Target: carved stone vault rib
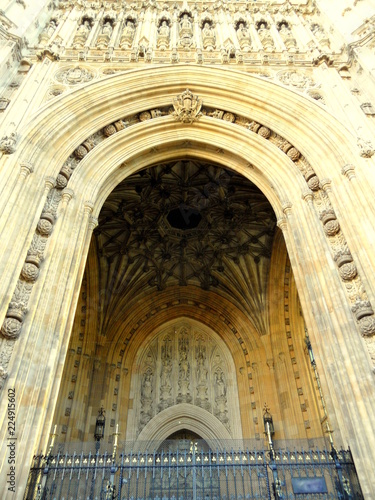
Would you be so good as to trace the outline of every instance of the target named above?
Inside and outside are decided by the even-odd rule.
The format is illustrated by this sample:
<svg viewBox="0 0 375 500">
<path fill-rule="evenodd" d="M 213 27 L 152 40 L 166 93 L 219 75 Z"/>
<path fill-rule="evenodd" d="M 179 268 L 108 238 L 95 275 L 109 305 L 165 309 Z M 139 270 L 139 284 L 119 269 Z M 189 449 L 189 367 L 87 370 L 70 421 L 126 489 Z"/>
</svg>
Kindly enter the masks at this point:
<svg viewBox="0 0 375 500">
<path fill-rule="evenodd" d="M 272 208 L 263 194 L 247 179 L 223 168 L 186 159 L 155 166 L 128 177 L 112 192 L 103 206 L 99 220 L 99 225 L 94 232 L 99 255 L 103 281 L 100 286 L 112 290 L 106 297 L 107 315 L 109 321 L 118 305 L 129 293 L 133 298 L 147 286 L 162 290 L 171 285 L 196 285 L 206 290 L 213 288 L 237 303 L 252 320 L 258 332 L 263 335 L 266 331 L 265 305 L 262 299 L 266 294 L 268 269 L 276 220 Z"/>
</svg>

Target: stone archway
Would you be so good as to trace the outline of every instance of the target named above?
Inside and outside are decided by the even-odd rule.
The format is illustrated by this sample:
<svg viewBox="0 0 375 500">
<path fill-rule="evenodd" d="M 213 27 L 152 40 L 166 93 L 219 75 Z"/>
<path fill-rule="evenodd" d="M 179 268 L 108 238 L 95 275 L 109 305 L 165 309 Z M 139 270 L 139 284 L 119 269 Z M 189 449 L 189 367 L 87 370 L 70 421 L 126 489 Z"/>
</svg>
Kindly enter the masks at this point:
<svg viewBox="0 0 375 500">
<path fill-rule="evenodd" d="M 232 438 L 225 426 L 206 410 L 186 403 L 182 403 L 164 410 L 155 417 L 147 424 L 139 435 L 134 444 L 134 449 L 138 450 L 149 450 L 156 449 L 173 433 L 183 429 L 187 429 L 197 434 L 208 443 L 209 447 L 213 450 L 221 449 L 225 446 L 225 442 L 230 442 Z"/>
<path fill-rule="evenodd" d="M 338 218 L 324 218 L 321 224 L 315 199 L 293 161 L 276 146 L 255 132 L 209 116 L 203 116 L 194 124 L 176 123 L 170 115 L 136 125 L 129 132 L 121 131 L 87 155 L 71 178 L 58 207 L 56 222 L 40 223 L 38 231 L 46 231 L 49 239 L 47 257 L 31 294 L 27 294 L 29 313 L 23 320 L 22 333 L 14 346 L 12 338 L 2 339 L 3 350 L 7 355 L 5 390 L 12 386 L 16 377 L 23 382 L 16 408 L 21 422 L 17 465 L 22 477 L 26 478 L 30 455 L 39 447 L 45 448 L 50 428 L 89 242 L 95 219 L 107 195 L 120 180 L 158 158 L 175 158 L 185 154 L 197 158 L 208 157 L 218 163 L 225 164 L 251 179 L 265 194 L 273 206 L 284 234 L 307 322 L 319 360 L 330 413 L 344 440 L 351 445 L 365 491 L 373 488 L 368 472 L 373 461 L 372 450 L 364 445 L 373 437 L 374 388 L 368 354 L 351 309 L 351 302 L 332 256 L 331 236 L 323 234 L 339 221 L 369 298 L 373 303 L 374 285 L 371 275 L 375 257 L 368 249 L 367 236 L 374 239 L 365 221 L 346 211 L 347 198 L 372 219 L 372 208 L 365 205 L 360 192 L 366 188 L 363 171 L 359 167 L 356 186 L 340 173 L 344 165 L 363 162 L 352 154 L 356 140 L 324 110 L 300 96 L 270 82 L 231 71 L 182 65 L 178 69 L 169 67 L 131 72 L 107 78 L 63 97 L 41 111 L 25 127 L 18 151 L 6 166 L 4 187 L 2 229 L 12 222 L 18 235 L 8 239 L 1 253 L 3 306 L 3 319 L 25 262 L 26 250 L 32 243 L 41 210 L 66 158 L 95 131 L 127 115 L 168 105 L 188 86 L 209 106 L 247 115 L 279 134 L 300 151 L 312 166 L 323 187 L 321 200 L 328 200 Z M 28 214 L 14 201 L 33 195 Z M 22 164 L 20 178 L 14 178 L 14 166 Z M 155 84 L 147 88 L 145 83 L 150 73 Z M 373 316 L 359 311 L 358 320 Z M 5 444 L 6 424 L 4 420 L 1 433 Z M 46 349 L 52 354 L 47 361 L 43 354 Z M 348 405 L 359 410 L 348 414 Z M 33 168 L 37 174 L 24 179 Z M 355 397 L 367 389 L 360 401 Z M 8 260 L 10 253 L 13 257 L 11 267 Z M 297 124 L 294 116 L 302 116 Z M 323 181 L 329 176 L 331 184 Z M 112 83 L 108 93 L 108 80 Z"/>
</svg>

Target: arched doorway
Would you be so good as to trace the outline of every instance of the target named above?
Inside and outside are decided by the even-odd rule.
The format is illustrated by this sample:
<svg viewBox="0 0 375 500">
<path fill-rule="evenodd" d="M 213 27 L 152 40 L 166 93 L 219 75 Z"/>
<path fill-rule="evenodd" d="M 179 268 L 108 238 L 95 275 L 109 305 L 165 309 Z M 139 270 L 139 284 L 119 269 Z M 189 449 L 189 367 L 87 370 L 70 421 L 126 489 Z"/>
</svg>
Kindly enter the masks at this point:
<svg viewBox="0 0 375 500">
<path fill-rule="evenodd" d="M 109 193 L 124 177 L 150 164 L 150 156 L 153 160 L 177 158 L 187 154 L 194 158 L 207 158 L 240 172 L 255 182 L 271 202 L 285 237 L 307 324 L 320 359 L 331 418 L 346 440 L 350 440 L 358 460 L 369 460 L 366 454 L 372 452 L 362 445 L 373 433 L 370 417 L 363 431 L 359 415 L 372 415 L 373 397 L 361 402 L 361 413 L 346 415 L 344 401 L 356 401 L 355 395 L 364 382 L 369 383 L 369 359 L 364 343 L 357 331 L 358 326 L 352 314 L 345 290 L 332 260 L 329 243 L 326 238 L 311 193 L 306 190 L 305 180 L 290 157 L 258 133 L 209 116 L 203 116 L 191 126 L 165 115 L 114 135 L 87 155 L 71 177 L 68 189 L 64 192 L 58 220 L 51 238 L 49 272 L 40 273 L 31 304 L 33 313 L 26 318 L 23 325 L 25 343 L 14 346 L 11 366 L 14 374 L 24 369 L 26 386 L 34 387 L 36 375 L 20 364 L 21 354 L 27 349 L 32 355 L 29 361 L 35 364 L 41 356 L 31 347 L 42 344 L 54 354 L 46 363 L 41 363 L 39 372 L 41 401 L 35 406 L 44 408 L 43 412 L 35 411 L 30 419 L 23 418 L 31 407 L 22 396 L 19 402 L 21 419 L 27 422 L 23 432 L 30 436 L 19 449 L 20 464 L 26 463 L 27 450 L 40 445 L 45 447 L 53 417 L 69 336 L 90 239 L 90 231 L 96 223 L 91 217 L 93 208 L 96 217 Z M 14 274 L 6 273 L 2 285 L 6 296 L 11 296 L 23 264 L 20 250 L 26 241 L 32 241 L 38 210 L 45 200 L 43 173 L 47 172 L 55 178 L 66 158 L 95 131 L 127 115 L 168 105 L 183 87 L 194 84 L 194 91 L 210 107 L 214 106 L 240 116 L 245 108 L 260 123 L 284 136 L 312 162 L 319 181 L 327 173 L 343 192 L 351 191 L 351 196 L 361 204 L 360 188 L 349 189 L 341 173 L 341 160 L 353 163 L 352 153 L 342 145 L 342 136 L 352 143 L 354 139 L 325 112 L 302 98 L 269 82 L 228 71 L 180 66 L 178 70 L 180 84 L 176 86 L 176 73 L 167 68 L 157 70 L 164 82 L 131 101 L 132 84 L 143 82 L 144 72 L 113 76 L 114 105 L 110 113 L 104 82 L 91 85 L 85 99 L 81 90 L 61 98 L 57 104 L 61 112 L 55 122 L 50 118 L 55 109 L 44 110 L 27 129 L 36 139 L 21 144 L 19 154 L 35 158 L 42 175 L 31 182 L 39 197 L 30 208 L 19 236 L 19 244 L 13 251 L 20 257 Z M 371 295 L 371 280 L 366 280 L 366 269 L 374 257 L 359 251 L 360 243 L 348 230 L 347 237 L 354 255 L 360 254 L 359 265 L 367 285 L 367 293 Z M 67 133 L 69 119 L 62 109 L 67 103 L 79 103 L 73 120 L 83 125 L 75 137 Z M 221 88 L 207 88 L 198 83 L 204 75 L 225 83 Z M 60 147 L 45 148 L 42 142 L 51 139 L 52 134 L 46 134 L 45 125 L 48 121 Z M 292 119 L 305 104 L 311 112 L 308 119 L 296 125 Z M 354 358 L 361 360 L 350 382 L 346 364 L 355 363 Z M 344 195 L 332 201 L 339 214 L 344 212 Z M 101 104 L 87 116 L 88 100 L 94 99 Z M 24 212 L 18 206 L 12 217 L 24 220 Z M 348 215 L 340 218 L 343 230 L 349 228 Z M 90 161 L 94 156 L 98 167 L 92 176 Z M 38 433 L 28 433 L 31 425 L 37 426 Z M 321 146 L 322 154 L 316 151 L 317 140 Z M 329 166 L 323 160 L 329 151 Z M 346 341 L 350 342 L 350 352 L 346 347 Z M 266 87 L 267 98 L 262 99 Z M 47 190 L 53 187 L 47 181 Z M 59 128 L 58 120 L 65 124 Z"/>
<path fill-rule="evenodd" d="M 241 175 L 212 163 L 185 158 L 155 165 L 130 176 L 117 186 L 104 203 L 92 241 L 70 346 L 71 360 L 65 367 L 58 408 L 54 420 L 62 431 L 62 441 L 90 440 L 97 410 L 101 405 L 108 410 L 112 429 L 118 423 L 124 439 L 145 449 L 154 448 L 171 433 L 185 425 L 179 420 L 185 416 L 193 429 L 199 429 L 203 438 L 216 441 L 215 448 L 224 440 L 263 439 L 262 409 L 266 402 L 271 405 L 278 424 L 279 438 L 300 439 L 323 437 L 316 395 L 310 388 L 312 383 L 304 347 L 304 324 L 292 278 L 288 291 L 290 332 L 285 331 L 285 270 L 287 263 L 285 247 L 278 243 L 275 215 L 267 200 L 257 187 Z M 95 365 L 81 367 L 82 351 L 95 355 Z M 302 412 L 298 395 L 303 389 L 308 402 Z M 288 382 L 298 371 L 298 379 L 293 385 Z M 293 355 L 289 345 L 291 338 L 294 342 Z M 84 403 L 80 395 L 82 389 L 85 393 Z"/>
<path fill-rule="evenodd" d="M 201 436 L 197 434 L 186 429 L 182 429 L 173 433 L 163 442 L 159 448 L 159 451 L 171 451 L 176 452 L 178 449 L 180 452 L 189 451 L 193 451 L 198 452 L 201 450 L 205 452 L 209 452 L 209 446 L 206 441 L 203 440 Z"/>
</svg>

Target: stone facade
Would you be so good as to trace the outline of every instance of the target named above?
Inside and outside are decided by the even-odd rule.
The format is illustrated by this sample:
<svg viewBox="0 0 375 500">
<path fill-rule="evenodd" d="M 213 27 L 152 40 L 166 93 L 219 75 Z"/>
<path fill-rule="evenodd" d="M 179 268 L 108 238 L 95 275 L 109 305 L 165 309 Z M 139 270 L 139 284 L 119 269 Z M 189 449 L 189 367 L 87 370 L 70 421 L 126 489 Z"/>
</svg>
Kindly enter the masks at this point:
<svg viewBox="0 0 375 500">
<path fill-rule="evenodd" d="M 110 443 L 117 423 L 124 441 L 160 442 L 184 428 L 211 442 L 224 439 L 264 439 L 262 408 L 266 402 L 272 410 L 276 439 L 318 439 L 332 429 L 335 444 L 351 447 L 365 498 L 375 498 L 372 473 L 375 399 L 375 367 L 374 192 L 374 7 L 370 0 L 307 0 L 191 2 L 65 1 L 7 0 L 0 13 L 0 127 L 1 333 L 0 337 L 1 441 L 0 483 L 6 484 L 10 468 L 7 445 L 12 414 L 7 399 L 15 389 L 16 494 L 7 488 L 4 498 L 22 498 L 33 454 L 48 447 L 51 430 L 56 423 L 59 442 L 92 441 L 97 411 L 103 404 L 107 419 L 105 441 Z M 314 351 L 322 390 L 318 390 L 306 343 L 306 331 Z"/>
</svg>

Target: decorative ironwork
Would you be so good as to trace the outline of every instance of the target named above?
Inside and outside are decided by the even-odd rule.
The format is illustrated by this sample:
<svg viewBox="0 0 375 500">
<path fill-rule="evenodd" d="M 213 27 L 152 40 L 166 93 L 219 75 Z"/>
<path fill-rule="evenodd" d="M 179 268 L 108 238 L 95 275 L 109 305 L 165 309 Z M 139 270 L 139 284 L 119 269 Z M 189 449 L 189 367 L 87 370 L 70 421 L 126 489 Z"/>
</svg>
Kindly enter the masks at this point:
<svg viewBox="0 0 375 500">
<path fill-rule="evenodd" d="M 278 484 L 274 486 L 270 453 L 265 450 L 241 450 L 227 449 L 207 450 L 206 442 L 194 441 L 192 446 L 176 447 L 176 441 L 171 441 L 169 447 L 166 441 L 162 448 L 154 451 L 128 452 L 129 443 L 125 445 L 118 459 L 114 459 L 113 453 L 57 453 L 46 456 L 36 456 L 32 465 L 24 500 L 37 498 L 50 499 L 54 498 L 97 499 L 159 500 L 166 499 L 219 499 L 223 500 L 260 499 L 264 500 L 274 498 L 275 486 L 281 499 L 359 499 L 363 498 L 350 451 L 342 450 L 334 457 L 330 450 L 275 450 L 274 463 L 278 473 Z"/>
</svg>

